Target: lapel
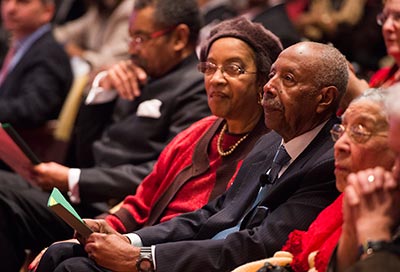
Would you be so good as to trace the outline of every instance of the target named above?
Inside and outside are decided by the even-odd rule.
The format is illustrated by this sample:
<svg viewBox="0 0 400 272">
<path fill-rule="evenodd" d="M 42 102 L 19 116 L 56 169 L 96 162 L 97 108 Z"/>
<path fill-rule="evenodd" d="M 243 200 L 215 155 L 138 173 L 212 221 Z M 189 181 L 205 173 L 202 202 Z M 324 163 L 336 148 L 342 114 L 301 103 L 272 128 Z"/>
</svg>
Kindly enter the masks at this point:
<svg viewBox="0 0 400 272">
<path fill-rule="evenodd" d="M 330 130 L 333 124 L 338 122 L 338 118 L 332 118 L 325 125 L 317 135 L 306 148 L 277 180 L 273 185 L 265 185 L 269 187 L 264 199 L 261 200 L 260 205 L 268 208 L 262 211 L 266 214 L 264 216 L 284 202 L 298 189 L 305 174 L 316 162 L 322 160 L 321 156 L 327 153 L 330 158 L 333 158 L 333 141 L 330 140 Z M 256 216 L 248 216 L 243 222 L 242 226 L 246 226 L 247 227 L 252 224 L 253 219 L 257 220 Z M 270 150 L 266 160 L 268 160 L 268 168 L 272 163 L 271 153 L 274 155 L 279 145 L 276 145 L 273 150 Z"/>
<path fill-rule="evenodd" d="M 287 169 L 277 181 L 274 185 L 270 185 L 270 189 L 262 203 L 263 204 L 269 207 L 273 207 L 282 202 L 282 192 L 292 192 L 299 186 L 304 175 L 304 168 L 307 172 L 309 170 L 309 166 L 315 164 L 316 161 L 319 161 L 321 156 L 327 152 L 333 156 L 333 142 L 330 135 L 330 130 L 334 124 L 339 122 L 339 119 L 335 117 L 330 119 L 306 148 Z"/>
<path fill-rule="evenodd" d="M 33 63 L 37 61 L 38 54 L 41 54 L 40 51 L 36 50 L 36 47 L 45 48 L 41 44 L 45 41 L 49 39 L 51 36 L 50 32 L 46 32 L 34 42 L 32 44 L 28 50 L 22 55 L 18 62 L 8 74 L 5 78 L 3 83 L 1 86 L 0 92 L 1 96 L 8 96 L 13 97 L 17 96 L 21 92 L 20 88 L 21 80 L 18 79 L 23 75 L 26 76 L 25 74 L 30 72 L 26 68 L 31 68 Z"/>
<path fill-rule="evenodd" d="M 281 137 L 274 132 L 270 132 L 263 136 L 262 136 L 251 152 L 244 161 L 233 184 L 225 194 L 216 199 L 217 203 L 212 203 L 217 206 L 218 211 L 206 221 L 208 222 L 201 228 L 207 231 L 203 235 L 208 235 L 213 229 L 216 233 L 223 229 L 235 226 L 251 206 L 260 188 L 259 177 L 271 164 L 276 151 L 281 142 Z M 199 239 L 202 237 L 203 233 L 199 231 Z"/>
</svg>

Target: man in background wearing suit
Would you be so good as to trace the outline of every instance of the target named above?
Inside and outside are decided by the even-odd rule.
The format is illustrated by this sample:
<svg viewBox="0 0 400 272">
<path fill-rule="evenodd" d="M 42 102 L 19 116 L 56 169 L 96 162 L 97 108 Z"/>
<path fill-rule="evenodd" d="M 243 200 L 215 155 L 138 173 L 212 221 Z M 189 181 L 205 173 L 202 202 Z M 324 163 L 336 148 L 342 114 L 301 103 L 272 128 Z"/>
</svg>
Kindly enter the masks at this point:
<svg viewBox="0 0 400 272">
<path fill-rule="evenodd" d="M 34 169 L 39 188 L 33 187 L 16 175 L 0 174 L 0 267 L 6 271 L 17 271 L 24 259 L 24 249 L 39 250 L 55 241 L 66 239 L 72 236 L 73 230 L 46 207 L 47 200 L 53 187 L 59 188 L 70 200 L 81 215 L 85 217 L 94 217 L 101 213 L 108 211 L 108 205 L 111 200 L 122 200 L 126 195 L 135 191 L 137 186 L 151 170 L 160 153 L 171 139 L 194 122 L 208 115 L 210 111 L 208 107 L 203 75 L 197 70 L 198 61 L 195 54 L 195 48 L 201 21 L 196 0 L 173 0 L 153 1 L 135 0 L 135 7 L 130 22 L 129 32 L 131 39 L 129 43 L 129 51 L 131 59 L 121 62 L 99 75 L 94 81 L 92 90 L 80 112 L 76 127 L 78 152 L 77 157 L 82 161 L 75 164 L 80 168 L 70 168 L 53 162 L 40 164 Z M 94 141 L 93 146 L 87 139 L 91 133 L 96 134 L 101 138 Z"/>
<path fill-rule="evenodd" d="M 264 87 L 263 103 L 266 125 L 275 131 L 263 136 L 244 162 L 233 184 L 227 192 L 199 210 L 176 217 L 167 222 L 123 235 L 116 232 L 100 221 L 91 226 L 95 232 L 84 241 L 84 248 L 78 244 L 64 243 L 52 245 L 43 256 L 37 271 L 101 271 L 105 268 L 115 271 L 229 271 L 241 264 L 261 257 L 270 256 L 284 244 L 289 233 L 295 229 L 305 230 L 323 208 L 339 195 L 335 187 L 333 145 L 329 131 L 337 120 L 335 113 L 348 81 L 347 62 L 344 56 L 336 49 L 327 45 L 308 42 L 303 42 L 290 47 L 282 52 L 272 66 L 269 76 L 269 81 Z"/>
<path fill-rule="evenodd" d="M 14 0 L 3 0 L 1 6 L 3 25 L 11 34 L 11 41 L 9 50 L 1 68 L 0 77 L 0 122 L 10 122 L 14 127 L 28 128 L 39 127 L 49 120 L 57 118 L 65 97 L 72 83 L 72 73 L 68 56 L 62 48 L 55 40 L 51 32 L 50 22 L 54 14 L 55 7 L 54 0 L 32 0 L 28 1 Z"/>
</svg>

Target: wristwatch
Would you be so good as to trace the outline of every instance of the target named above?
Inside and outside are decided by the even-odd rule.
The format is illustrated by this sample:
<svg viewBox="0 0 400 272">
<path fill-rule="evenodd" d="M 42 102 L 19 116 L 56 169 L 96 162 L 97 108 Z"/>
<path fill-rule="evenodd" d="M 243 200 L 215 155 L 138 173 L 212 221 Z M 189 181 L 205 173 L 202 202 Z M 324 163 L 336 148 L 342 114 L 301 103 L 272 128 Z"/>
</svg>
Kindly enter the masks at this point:
<svg viewBox="0 0 400 272">
<path fill-rule="evenodd" d="M 151 247 L 141 247 L 139 257 L 136 264 L 137 270 L 139 272 L 154 272 L 154 266 L 152 254 Z"/>
<path fill-rule="evenodd" d="M 368 240 L 362 245 L 361 245 L 359 250 L 360 256 L 364 254 L 368 256 L 374 253 L 382 251 L 387 251 L 397 255 L 400 255 L 400 245 L 394 243 L 390 241 L 385 241 L 381 240 L 375 241 Z"/>
</svg>

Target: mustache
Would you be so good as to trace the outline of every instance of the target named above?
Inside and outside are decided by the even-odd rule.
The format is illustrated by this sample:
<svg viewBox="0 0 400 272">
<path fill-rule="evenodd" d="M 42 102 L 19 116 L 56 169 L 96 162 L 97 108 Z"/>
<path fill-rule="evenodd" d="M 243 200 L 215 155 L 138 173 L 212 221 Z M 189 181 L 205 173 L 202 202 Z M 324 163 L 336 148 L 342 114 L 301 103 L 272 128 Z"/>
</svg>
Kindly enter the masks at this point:
<svg viewBox="0 0 400 272">
<path fill-rule="evenodd" d="M 272 110 L 283 110 L 283 106 L 281 102 L 278 99 L 274 98 L 269 98 L 264 95 L 262 101 L 262 106 L 267 109 Z"/>
</svg>

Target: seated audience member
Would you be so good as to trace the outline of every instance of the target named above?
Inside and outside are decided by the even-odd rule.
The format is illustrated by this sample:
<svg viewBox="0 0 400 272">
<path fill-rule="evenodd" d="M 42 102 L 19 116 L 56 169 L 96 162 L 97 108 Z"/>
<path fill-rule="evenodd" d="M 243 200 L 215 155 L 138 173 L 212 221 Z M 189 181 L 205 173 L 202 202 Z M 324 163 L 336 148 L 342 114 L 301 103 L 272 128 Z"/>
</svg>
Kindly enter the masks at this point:
<svg viewBox="0 0 400 272">
<path fill-rule="evenodd" d="M 106 218 L 107 223 L 121 233 L 132 232 L 143 227 L 166 221 L 179 214 L 192 211 L 201 207 L 221 194 L 231 185 L 244 158 L 254 145 L 257 139 L 270 130 L 265 127 L 263 111 L 261 104 L 262 94 L 262 87 L 266 82 L 271 65 L 276 59 L 282 48 L 278 38 L 261 25 L 252 23 L 242 17 L 234 20 L 222 22 L 213 29 L 202 48 L 199 67 L 204 74 L 209 106 L 215 116 L 205 118 L 178 135 L 165 149 L 158 160 L 153 171 L 139 186 L 136 194 L 126 198 L 120 210 Z M 98 223 L 86 221 L 89 226 Z"/>
<path fill-rule="evenodd" d="M 308 10 L 304 12 L 296 19 L 295 24 L 301 31 L 305 37 L 315 41 L 328 41 L 335 37 L 336 33 L 343 27 L 348 25 L 352 26 L 359 22 L 362 18 L 364 7 L 367 1 L 365 0 L 344 0 L 340 1 L 326 0 L 310 0 L 309 6 Z"/>
<path fill-rule="evenodd" d="M 220 22 L 230 18 L 234 17 L 238 14 L 232 6 L 232 0 L 197 0 L 201 12 L 203 16 L 204 21 L 204 25 L 215 25 Z"/>
<path fill-rule="evenodd" d="M 129 17 L 132 12 L 134 0 L 89 0 L 89 10 L 83 15 L 77 19 L 60 26 L 56 26 L 53 32 L 57 41 L 63 44 L 65 49 L 70 57 L 78 57 L 89 63 L 93 70 L 97 71 L 103 67 L 107 67 L 114 63 L 128 58 L 126 40 L 128 40 L 128 29 Z"/>
<path fill-rule="evenodd" d="M 197 0 L 201 13 L 203 17 L 203 26 L 200 33 L 200 41 L 204 41 L 208 37 L 209 33 L 214 26 L 222 21 L 235 17 L 237 14 L 236 10 L 232 6 L 232 0 Z M 200 42 L 199 48 L 201 44 Z"/>
<path fill-rule="evenodd" d="M 395 160 L 395 154 L 390 149 L 388 143 L 388 128 L 387 115 L 385 109 L 385 93 L 378 89 L 370 89 L 351 103 L 342 117 L 342 125 L 335 124 L 331 131 L 332 137 L 335 142 L 334 149 L 336 185 L 338 190 L 343 193 L 349 174 L 373 167 L 380 166 L 387 170 L 391 169 Z M 293 259 L 290 264 L 291 269 L 296 272 L 305 272 L 313 268 L 317 271 L 326 271 L 328 262 L 341 234 L 343 220 L 342 209 L 342 203 L 345 196 L 341 194 L 336 200 L 322 212 L 310 226 L 307 231 L 296 230 L 290 234 L 288 240 L 282 250 L 291 253 Z M 256 271 L 267 262 L 273 263 L 281 259 L 270 258 L 245 265 L 236 269 L 235 272 Z"/>
<path fill-rule="evenodd" d="M 224 194 L 198 210 L 178 216 L 166 222 L 153 226 L 146 227 L 125 236 L 99 222 L 84 244 L 62 243 L 52 245 L 43 256 L 37 271 L 54 271 L 67 268 L 71 271 L 103 271 L 107 269 L 117 271 L 188 271 L 229 271 L 238 265 L 270 255 L 281 247 L 293 229 L 306 229 L 318 213 L 338 196 L 334 181 L 333 144 L 328 131 L 337 120 L 335 114 L 340 98 L 346 89 L 347 81 L 347 64 L 343 55 L 333 47 L 321 44 L 304 42 L 297 44 L 283 51 L 271 67 L 268 83 L 264 85 L 263 103 L 265 123 L 273 132 L 268 133 L 261 138 L 244 161 L 231 187 Z"/>
<path fill-rule="evenodd" d="M 285 48 L 296 43 L 300 41 L 301 37 L 294 26 L 292 22 L 289 18 L 285 6 L 285 1 L 281 0 L 276 1 L 272 0 L 248 0 L 247 3 L 248 3 L 247 8 L 242 15 L 254 22 L 258 22 L 264 25 L 268 29 L 272 31 L 273 33 L 279 37 L 284 47 Z"/>
<path fill-rule="evenodd" d="M 389 128 L 388 139 L 389 145 L 396 154 L 396 163 L 391 173 L 381 168 L 368 169 L 349 176 L 345 193 L 343 209 L 344 215 L 343 229 L 336 252 L 333 256 L 328 271 L 366 272 L 373 271 L 400 271 L 400 244 L 398 235 L 400 220 L 400 189 L 399 185 L 400 147 L 399 143 L 400 129 L 400 109 L 399 105 L 400 93 L 398 84 L 390 88 L 386 106 L 389 118 Z"/>
<path fill-rule="evenodd" d="M 370 87 L 388 87 L 399 81 L 400 77 L 400 72 L 399 68 L 400 62 L 400 16 L 397 15 L 400 13 L 400 0 L 385 0 L 383 10 L 377 17 L 377 22 L 382 28 L 382 33 L 384 40 L 386 48 L 387 54 L 393 58 L 395 62 L 391 67 L 386 67 L 379 70 L 371 77 L 370 82 Z"/>
<path fill-rule="evenodd" d="M 135 192 L 137 186 L 151 170 L 156 159 L 167 144 L 176 134 L 195 122 L 209 114 L 203 76 L 197 69 L 198 61 L 194 53 L 198 31 L 200 27 L 198 8 L 195 0 L 175 1 L 160 1 L 152 2 L 136 0 L 136 7 L 130 29 L 133 40 L 130 46 L 131 60 L 123 62 L 108 71 L 108 75 L 99 83 L 105 89 L 102 94 L 112 95 L 114 88 L 126 95 L 135 87 L 136 98 L 132 101 L 119 98 L 105 104 L 85 105 L 81 112 L 82 119 L 78 129 L 82 134 L 79 139 L 83 142 L 94 126 L 106 124 L 101 139 L 96 141 L 92 146 L 95 159 L 95 164 L 89 168 L 72 169 L 52 162 L 40 164 L 34 169 L 39 188 L 30 186 L 26 181 L 14 174 L 0 172 L 0 211 L 2 219 L 0 225 L 0 248 L 0 262 L 4 268 L 10 265 L 9 271 L 17 271 L 23 258 L 24 249 L 40 250 L 51 242 L 71 237 L 73 232 L 70 227 L 61 221 L 45 207 L 51 189 L 56 186 L 64 193 L 69 195 L 74 206 L 83 217 L 93 217 L 108 210 L 108 201 L 115 199 L 120 202 L 126 195 Z M 137 90 L 137 76 L 144 84 Z M 104 85 L 106 80 L 111 81 L 110 89 Z M 130 79 L 123 82 L 120 76 Z M 157 18 L 163 19 L 163 23 L 156 21 Z M 49 226 L 53 226 L 51 232 L 47 231 Z M 167 27 L 169 31 L 159 32 Z M 149 76 L 148 82 L 143 82 Z M 119 104 L 114 108 L 115 103 Z"/>
<path fill-rule="evenodd" d="M 51 32 L 50 22 L 54 14 L 55 8 L 54 0 L 36 0 L 26 1 L 8 0 L 1 3 L 2 19 L 3 26 L 11 35 L 9 49 L 1 68 L 0 75 L 0 123 L 10 122 L 14 127 L 27 129 L 40 127 L 49 120 L 56 119 L 72 82 L 72 73 L 68 57 L 61 47 L 55 40 Z"/>
</svg>

